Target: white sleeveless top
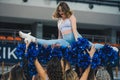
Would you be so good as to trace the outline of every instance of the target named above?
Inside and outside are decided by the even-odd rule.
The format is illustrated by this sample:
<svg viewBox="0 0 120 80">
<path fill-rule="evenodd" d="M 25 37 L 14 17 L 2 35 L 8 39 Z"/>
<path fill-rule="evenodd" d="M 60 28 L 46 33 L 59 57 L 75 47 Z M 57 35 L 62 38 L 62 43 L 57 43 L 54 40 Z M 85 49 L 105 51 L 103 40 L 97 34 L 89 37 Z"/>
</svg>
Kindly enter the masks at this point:
<svg viewBox="0 0 120 80">
<path fill-rule="evenodd" d="M 72 30 L 72 25 L 70 19 L 66 19 L 63 21 L 62 19 L 58 21 L 58 29 L 62 32 L 66 31 L 67 30 Z"/>
</svg>

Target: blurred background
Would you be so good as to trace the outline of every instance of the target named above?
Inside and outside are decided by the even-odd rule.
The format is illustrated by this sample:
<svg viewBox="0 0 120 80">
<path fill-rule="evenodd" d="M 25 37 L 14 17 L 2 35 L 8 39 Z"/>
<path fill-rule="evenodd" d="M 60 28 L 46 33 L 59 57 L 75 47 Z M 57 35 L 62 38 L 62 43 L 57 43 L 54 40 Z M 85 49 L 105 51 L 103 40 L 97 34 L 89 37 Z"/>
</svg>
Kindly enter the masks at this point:
<svg viewBox="0 0 120 80">
<path fill-rule="evenodd" d="M 15 49 L 15 48 L 19 43 L 23 43 L 23 39 L 20 38 L 18 34 L 19 31 L 27 32 L 25 33 L 31 32 L 33 36 L 35 36 L 38 38 L 50 39 L 57 38 L 58 33 L 57 32 L 57 20 L 53 20 L 52 17 L 52 15 L 56 8 L 59 2 L 60 1 L 66 1 L 75 15 L 77 19 L 77 25 L 78 31 L 81 35 L 89 40 L 94 43 L 98 43 L 105 44 L 107 43 L 120 49 L 120 0 L 4 0 L 0 0 L 0 74 L 2 74 L 4 72 L 9 70 L 12 65 L 17 63 L 20 61 L 19 60 L 14 53 Z M 114 68 L 114 77 L 116 80 L 118 79 L 120 80 L 120 73 L 116 72 L 116 68 Z"/>
</svg>

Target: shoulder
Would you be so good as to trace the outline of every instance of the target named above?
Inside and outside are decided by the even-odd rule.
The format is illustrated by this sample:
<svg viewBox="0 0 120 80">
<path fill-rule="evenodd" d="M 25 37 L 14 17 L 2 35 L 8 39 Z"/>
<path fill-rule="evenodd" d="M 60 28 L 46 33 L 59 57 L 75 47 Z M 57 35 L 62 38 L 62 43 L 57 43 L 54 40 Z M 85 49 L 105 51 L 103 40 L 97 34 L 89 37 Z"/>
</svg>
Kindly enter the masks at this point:
<svg viewBox="0 0 120 80">
<path fill-rule="evenodd" d="M 69 19 L 72 21 L 76 21 L 76 17 L 72 14 Z"/>
<path fill-rule="evenodd" d="M 73 13 L 70 17 L 70 19 L 71 19 L 75 18 L 76 20 L 76 18 L 74 14 Z"/>
</svg>

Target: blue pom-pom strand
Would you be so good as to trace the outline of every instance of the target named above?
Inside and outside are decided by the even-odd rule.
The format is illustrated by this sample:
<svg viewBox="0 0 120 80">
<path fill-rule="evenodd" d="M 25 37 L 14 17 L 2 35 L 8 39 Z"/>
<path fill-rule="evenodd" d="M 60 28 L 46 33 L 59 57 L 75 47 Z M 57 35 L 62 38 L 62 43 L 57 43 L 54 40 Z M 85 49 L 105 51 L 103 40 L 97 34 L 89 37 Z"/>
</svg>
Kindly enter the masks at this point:
<svg viewBox="0 0 120 80">
<path fill-rule="evenodd" d="M 18 46 L 16 48 L 15 53 L 18 58 L 18 59 L 22 59 L 24 57 L 26 46 L 25 44 L 18 44 Z"/>
<path fill-rule="evenodd" d="M 78 67 L 83 68 L 81 69 L 86 69 L 90 64 L 90 57 L 88 53 L 82 52 L 84 53 L 79 53 L 78 56 Z"/>
</svg>

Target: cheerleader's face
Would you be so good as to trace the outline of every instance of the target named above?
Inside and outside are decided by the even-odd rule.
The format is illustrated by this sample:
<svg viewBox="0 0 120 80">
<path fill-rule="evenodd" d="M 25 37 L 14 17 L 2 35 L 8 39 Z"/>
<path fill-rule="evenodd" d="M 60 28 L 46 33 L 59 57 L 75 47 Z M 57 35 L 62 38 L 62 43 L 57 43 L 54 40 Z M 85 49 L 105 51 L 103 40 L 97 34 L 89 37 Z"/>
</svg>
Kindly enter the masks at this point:
<svg viewBox="0 0 120 80">
<path fill-rule="evenodd" d="M 63 19 L 66 18 L 64 11 L 63 11 L 61 6 L 59 6 L 58 11 L 60 15 Z"/>
</svg>

